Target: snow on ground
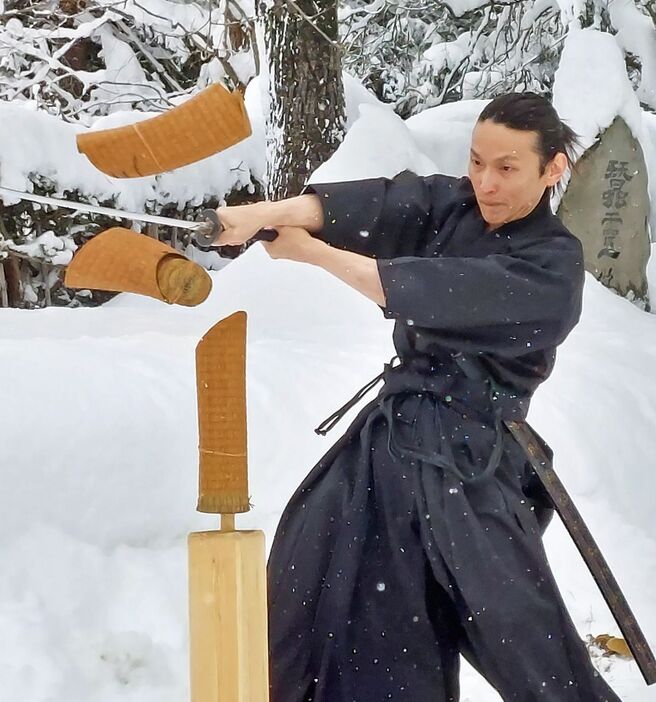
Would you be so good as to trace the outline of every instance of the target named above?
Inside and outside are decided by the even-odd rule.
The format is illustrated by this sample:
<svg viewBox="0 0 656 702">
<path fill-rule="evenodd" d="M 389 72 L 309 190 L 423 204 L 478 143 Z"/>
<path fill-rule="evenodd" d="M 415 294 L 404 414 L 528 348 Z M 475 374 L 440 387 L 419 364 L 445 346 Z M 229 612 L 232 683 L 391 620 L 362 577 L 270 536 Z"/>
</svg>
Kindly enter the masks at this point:
<svg viewBox="0 0 656 702">
<path fill-rule="evenodd" d="M 187 697 L 186 567 L 185 536 L 190 531 L 215 527 L 215 518 L 195 513 L 197 446 L 193 351 L 203 331 L 238 308 L 248 310 L 249 458 L 254 511 L 237 519 L 239 528 L 264 528 L 269 545 L 280 513 L 293 489 L 346 425 L 347 418 L 329 439 L 316 436 L 311 430 L 391 357 L 390 326 L 377 307 L 316 268 L 270 259 L 259 245 L 213 276 L 214 289 L 207 303 L 195 309 L 167 307 L 153 300 L 123 294 L 101 309 L 27 311 L 3 310 L 0 319 L 0 385 L 2 389 L 0 461 L 3 489 L 0 493 L 0 699 L 11 701 L 173 702 Z M 656 320 L 587 277 L 583 320 L 561 348 L 554 374 L 537 393 L 529 418 L 555 449 L 557 466 L 610 562 L 652 645 L 656 645 L 656 612 L 651 595 L 656 574 L 656 546 L 653 536 L 654 491 L 652 430 L 656 413 Z M 561 525 L 553 523 L 546 542 L 552 565 L 581 635 L 618 631 Z M 603 660 L 599 666 L 624 700 L 638 702 L 654 699 L 632 662 Z M 463 675 L 463 701 L 490 702 L 499 698 L 469 669 Z"/>
</svg>

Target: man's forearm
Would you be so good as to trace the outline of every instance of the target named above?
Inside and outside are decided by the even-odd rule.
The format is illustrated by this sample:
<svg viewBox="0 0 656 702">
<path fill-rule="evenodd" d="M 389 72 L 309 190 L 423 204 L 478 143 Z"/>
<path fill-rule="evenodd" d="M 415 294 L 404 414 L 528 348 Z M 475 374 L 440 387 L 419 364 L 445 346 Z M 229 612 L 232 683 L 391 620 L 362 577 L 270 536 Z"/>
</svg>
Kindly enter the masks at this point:
<svg viewBox="0 0 656 702">
<path fill-rule="evenodd" d="M 276 201 L 268 201 L 258 204 L 261 210 L 260 215 L 266 226 L 292 226 L 301 227 L 312 233 L 320 232 L 324 225 L 324 218 L 323 211 L 319 197 L 313 194 L 307 194 Z"/>
<path fill-rule="evenodd" d="M 318 266 L 332 274 L 383 308 L 386 303 L 384 291 L 375 259 L 348 251 L 334 248 L 322 241 L 312 240 L 312 244 L 306 249 L 305 261 Z"/>
</svg>

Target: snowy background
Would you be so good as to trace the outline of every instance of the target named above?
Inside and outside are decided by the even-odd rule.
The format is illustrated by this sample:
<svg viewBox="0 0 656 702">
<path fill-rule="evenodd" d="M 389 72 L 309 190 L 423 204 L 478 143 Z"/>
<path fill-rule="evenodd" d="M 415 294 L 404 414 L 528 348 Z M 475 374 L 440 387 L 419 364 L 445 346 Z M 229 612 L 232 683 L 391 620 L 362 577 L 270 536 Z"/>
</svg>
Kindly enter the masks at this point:
<svg viewBox="0 0 656 702">
<path fill-rule="evenodd" d="M 171 308 L 149 299 L 123 294 L 98 309 L 0 310 L 0 670 L 0 702 L 178 702 L 188 698 L 187 654 L 186 533 L 216 527 L 216 519 L 196 513 L 197 447 L 194 347 L 204 332 L 218 320 L 241 308 L 249 313 L 248 364 L 249 459 L 253 512 L 237 518 L 237 527 L 264 529 L 269 546 L 281 511 L 295 487 L 346 426 L 348 418 L 326 438 L 317 437 L 312 429 L 380 369 L 393 353 L 390 326 L 377 307 L 319 269 L 283 261 L 271 261 L 258 244 L 239 259 L 212 273 L 214 288 L 210 298 L 198 309 Z M 582 321 L 560 349 L 554 374 L 536 393 L 528 419 L 556 451 L 556 467 L 596 537 L 652 646 L 656 648 L 656 608 L 652 598 L 656 572 L 655 531 L 656 319 L 587 277 Z M 136 210 L 159 197 L 201 202 L 207 195 L 224 195 L 265 170 L 259 81 L 253 80 L 246 95 L 254 136 L 231 150 L 171 174 L 125 182 L 103 177 L 76 154 L 74 136 L 81 126 L 68 124 L 28 103 L 0 103 L 1 185 L 28 188 L 30 174 L 55 175 L 61 191 L 75 189 L 92 197 L 116 196 L 118 206 Z M 426 110 L 404 121 L 352 79 L 346 78 L 349 131 L 341 149 L 315 173 L 314 180 L 351 179 L 395 173 L 407 167 L 420 173 L 464 174 L 472 125 L 485 102 L 467 100 Z M 624 116 L 647 157 L 652 202 L 656 202 L 656 116 L 641 109 L 627 77 L 617 40 L 602 32 L 572 29 L 567 37 L 554 88 L 555 106 L 588 144 L 618 113 Z M 546 540 L 550 561 L 581 636 L 620 633 L 561 525 L 555 519 Z M 596 663 L 623 701 L 656 700 L 632 662 L 598 657 Z M 500 698 L 468 668 L 463 675 L 463 702 L 493 702 Z M 114 112 L 95 127 L 113 126 L 134 119 L 134 112 Z M 656 287 L 656 266 L 651 265 L 648 278 Z M 61 263 L 70 258 L 71 250 L 61 250 Z M 656 206 L 650 224 L 656 233 Z"/>
</svg>

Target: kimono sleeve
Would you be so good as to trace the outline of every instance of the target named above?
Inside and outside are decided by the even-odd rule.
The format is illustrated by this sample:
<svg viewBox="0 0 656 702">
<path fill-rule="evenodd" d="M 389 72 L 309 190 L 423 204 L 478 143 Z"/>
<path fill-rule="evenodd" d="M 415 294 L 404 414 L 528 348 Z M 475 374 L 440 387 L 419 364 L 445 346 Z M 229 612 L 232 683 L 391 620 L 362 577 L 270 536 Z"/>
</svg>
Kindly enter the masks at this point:
<svg viewBox="0 0 656 702">
<path fill-rule="evenodd" d="M 435 236 L 446 212 L 457 196 L 459 179 L 439 174 L 423 177 L 408 171 L 404 171 L 391 179 L 381 178 L 345 182 L 314 184 L 305 187 L 301 194 L 315 194 L 319 196 L 324 214 L 324 226 L 322 231 L 312 235 L 338 248 L 377 258 L 387 258 L 415 255 L 420 251 L 429 236 Z"/>
<path fill-rule="evenodd" d="M 518 253 L 489 255 L 485 257 L 449 257 L 427 258 L 405 257 L 378 260 L 377 264 L 387 302 L 382 309 L 385 316 L 418 327 L 414 332 L 453 349 L 496 353 L 502 355 L 515 356 L 555 346 L 563 341 L 580 317 L 584 279 L 584 270 L 582 246 L 576 237 L 570 235 L 542 239 Z"/>
</svg>

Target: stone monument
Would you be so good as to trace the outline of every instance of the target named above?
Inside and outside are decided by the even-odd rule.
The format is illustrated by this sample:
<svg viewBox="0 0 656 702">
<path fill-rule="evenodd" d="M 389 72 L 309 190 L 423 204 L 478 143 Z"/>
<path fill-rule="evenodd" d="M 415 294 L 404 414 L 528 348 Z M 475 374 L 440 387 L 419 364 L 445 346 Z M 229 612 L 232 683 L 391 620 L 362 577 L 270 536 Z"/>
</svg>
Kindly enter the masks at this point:
<svg viewBox="0 0 656 702">
<path fill-rule="evenodd" d="M 624 120 L 619 117 L 601 135 L 599 141 L 588 150 L 577 163 L 569 185 L 557 213 L 565 224 L 583 243 L 586 269 L 605 285 L 649 311 L 649 300 L 646 268 L 650 250 L 649 225 L 650 203 L 647 186 L 647 170 L 641 146 L 632 134 Z"/>
</svg>

